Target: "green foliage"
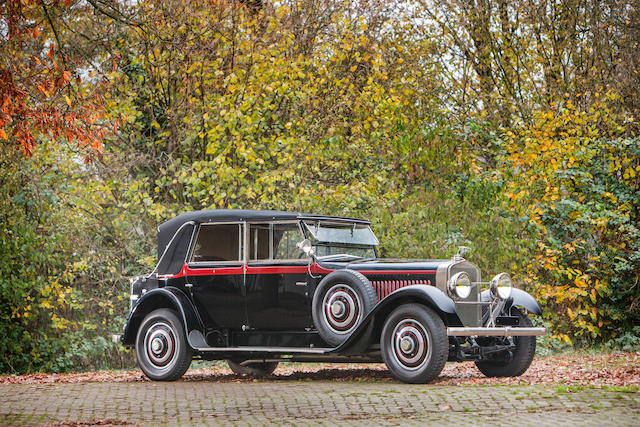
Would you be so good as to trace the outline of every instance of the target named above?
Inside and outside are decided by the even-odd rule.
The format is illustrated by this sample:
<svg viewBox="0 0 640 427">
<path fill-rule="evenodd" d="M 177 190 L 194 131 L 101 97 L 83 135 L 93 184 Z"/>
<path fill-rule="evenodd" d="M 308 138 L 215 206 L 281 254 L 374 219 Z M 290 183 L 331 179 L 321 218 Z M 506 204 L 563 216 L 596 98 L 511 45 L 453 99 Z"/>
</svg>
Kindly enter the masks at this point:
<svg viewBox="0 0 640 427">
<path fill-rule="evenodd" d="M 631 352 L 640 350 L 640 326 L 635 326 L 632 330 L 624 333 L 617 337 L 606 342 L 605 344 L 606 348 L 617 349 L 624 351 Z"/>
<path fill-rule="evenodd" d="M 578 111 L 570 107 L 559 112 L 542 114 L 534 125 L 522 130 L 517 136 L 511 132 L 506 166 L 510 176 L 510 192 L 511 208 L 530 218 L 532 237 L 537 240 L 537 258 L 525 264 L 525 280 L 545 304 L 545 317 L 554 320 L 554 332 L 569 341 L 569 335 L 581 339 L 610 339 L 631 330 L 640 320 L 640 236 L 638 202 L 640 198 L 640 143 L 639 139 L 620 139 L 615 136 L 625 131 L 613 121 L 607 108 L 597 104 L 587 112 Z"/>
</svg>

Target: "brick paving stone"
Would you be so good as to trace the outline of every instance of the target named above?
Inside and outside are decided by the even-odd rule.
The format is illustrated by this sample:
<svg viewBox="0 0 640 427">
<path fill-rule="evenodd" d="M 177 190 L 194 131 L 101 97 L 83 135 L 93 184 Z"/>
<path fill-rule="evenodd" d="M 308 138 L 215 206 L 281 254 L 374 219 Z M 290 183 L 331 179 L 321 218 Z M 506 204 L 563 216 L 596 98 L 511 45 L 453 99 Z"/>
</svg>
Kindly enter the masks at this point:
<svg viewBox="0 0 640 427">
<path fill-rule="evenodd" d="M 446 386 L 412 385 L 385 382 L 275 381 L 266 380 L 257 382 L 198 382 L 152 383 L 0 384 L 0 425 L 38 424 L 70 421 L 113 420 L 114 424 L 155 425 L 271 425 L 325 425 L 329 426 L 370 424 L 389 425 L 410 425 L 463 423 L 467 425 L 510 425 L 536 426 L 609 425 L 640 426 L 640 394 L 585 387 L 567 391 L 553 386 Z"/>
</svg>

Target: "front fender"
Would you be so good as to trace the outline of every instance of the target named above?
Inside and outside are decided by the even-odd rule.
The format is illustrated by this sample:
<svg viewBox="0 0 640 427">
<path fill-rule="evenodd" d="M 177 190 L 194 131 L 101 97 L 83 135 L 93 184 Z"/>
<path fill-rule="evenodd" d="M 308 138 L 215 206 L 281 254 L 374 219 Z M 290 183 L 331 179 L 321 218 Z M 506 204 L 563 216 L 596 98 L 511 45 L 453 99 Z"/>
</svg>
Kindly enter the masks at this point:
<svg viewBox="0 0 640 427">
<path fill-rule="evenodd" d="M 434 286 L 424 285 L 414 285 L 401 288 L 395 291 L 381 301 L 371 310 L 358 327 L 349 337 L 349 338 L 338 347 L 331 351 L 340 354 L 356 354 L 364 350 L 364 349 L 370 342 L 363 342 L 369 340 L 371 328 L 380 329 L 385 319 L 390 312 L 402 303 L 421 303 L 435 310 L 443 319 L 447 326 L 456 326 L 463 325 L 457 314 L 454 301 L 440 290 Z"/>
<path fill-rule="evenodd" d="M 151 290 L 147 292 L 139 299 L 129 315 L 121 340 L 122 344 L 126 346 L 130 346 L 134 345 L 139 326 L 146 315 L 152 311 L 159 308 L 170 308 L 175 310 L 182 321 L 187 336 L 192 330 L 205 330 L 197 311 L 186 294 L 179 289 L 174 287 L 165 287 Z"/>
<path fill-rule="evenodd" d="M 542 311 L 538 303 L 535 298 L 525 291 L 515 288 L 512 289 L 511 297 L 513 301 L 512 305 L 522 307 L 532 314 L 541 315 Z M 489 290 L 486 290 L 481 293 L 481 301 L 490 302 L 493 298 Z"/>
</svg>

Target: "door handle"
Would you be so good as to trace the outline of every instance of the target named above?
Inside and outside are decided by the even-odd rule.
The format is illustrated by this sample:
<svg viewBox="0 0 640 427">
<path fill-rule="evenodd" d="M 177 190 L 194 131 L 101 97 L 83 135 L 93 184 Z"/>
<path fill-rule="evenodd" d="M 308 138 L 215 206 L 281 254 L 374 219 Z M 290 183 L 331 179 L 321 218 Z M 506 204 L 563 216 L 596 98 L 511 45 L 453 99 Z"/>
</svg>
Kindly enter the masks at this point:
<svg viewBox="0 0 640 427">
<path fill-rule="evenodd" d="M 307 286 L 307 282 L 303 282 L 299 281 L 301 282 L 295 282 L 296 286 Z"/>
</svg>

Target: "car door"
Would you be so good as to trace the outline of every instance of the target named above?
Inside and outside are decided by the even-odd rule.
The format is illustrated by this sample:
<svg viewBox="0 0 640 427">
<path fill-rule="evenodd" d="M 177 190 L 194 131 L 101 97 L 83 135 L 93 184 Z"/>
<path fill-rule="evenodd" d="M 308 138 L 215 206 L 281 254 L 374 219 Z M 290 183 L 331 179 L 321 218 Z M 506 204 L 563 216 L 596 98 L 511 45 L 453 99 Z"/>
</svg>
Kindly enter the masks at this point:
<svg viewBox="0 0 640 427">
<path fill-rule="evenodd" d="M 312 325 L 309 297 L 308 259 L 296 245 L 303 237 L 298 221 L 293 222 L 253 223 L 248 224 L 248 259 L 246 273 L 246 295 L 248 324 L 252 329 L 263 330 L 303 330 Z"/>
<path fill-rule="evenodd" d="M 232 223 L 221 223 L 201 224 L 195 237 L 188 264 L 187 283 L 192 285 L 191 290 L 194 302 L 208 330 L 215 329 L 241 329 L 247 324 L 244 285 L 244 224 L 239 222 Z"/>
</svg>

